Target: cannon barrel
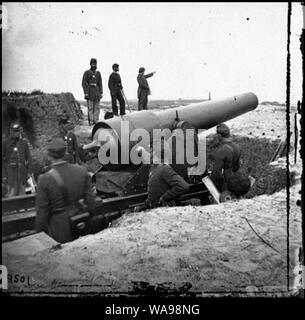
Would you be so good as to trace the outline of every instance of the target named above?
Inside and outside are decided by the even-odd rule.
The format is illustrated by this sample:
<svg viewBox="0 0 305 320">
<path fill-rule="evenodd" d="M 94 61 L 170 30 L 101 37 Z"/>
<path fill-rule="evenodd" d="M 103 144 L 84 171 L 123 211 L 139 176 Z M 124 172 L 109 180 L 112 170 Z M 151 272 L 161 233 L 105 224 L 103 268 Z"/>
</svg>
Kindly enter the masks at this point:
<svg viewBox="0 0 305 320">
<path fill-rule="evenodd" d="M 105 136 L 108 136 L 110 143 L 116 144 L 120 143 L 119 150 L 123 137 L 121 131 L 123 121 L 128 121 L 130 133 L 135 129 L 144 129 L 150 133 L 155 129 L 166 129 L 173 130 L 177 119 L 177 113 L 178 111 L 179 120 L 187 122 L 192 126 L 198 129 L 209 129 L 221 123 L 229 120 L 255 109 L 258 104 L 258 97 L 253 93 L 245 93 L 239 95 L 219 100 L 196 103 L 156 112 L 145 110 L 136 112 L 126 115 L 120 117 L 116 117 L 99 122 L 93 127 L 92 134 L 92 139 L 98 143 L 100 141 L 105 141 Z M 132 143 L 128 147 L 132 147 Z"/>
</svg>

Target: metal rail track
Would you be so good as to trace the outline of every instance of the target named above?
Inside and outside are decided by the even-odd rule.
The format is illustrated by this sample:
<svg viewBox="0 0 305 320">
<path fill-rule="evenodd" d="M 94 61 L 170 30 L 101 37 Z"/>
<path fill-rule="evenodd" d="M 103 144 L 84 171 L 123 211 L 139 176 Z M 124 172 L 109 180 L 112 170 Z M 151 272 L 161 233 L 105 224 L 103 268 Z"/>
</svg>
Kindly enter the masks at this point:
<svg viewBox="0 0 305 320">
<path fill-rule="evenodd" d="M 5 199 L 2 199 L 2 241 L 5 242 L 17 239 L 35 233 L 35 217 L 36 219 L 35 203 L 36 195 L 19 196 Z M 95 231 L 95 233 L 107 227 L 111 221 L 119 217 L 126 212 L 134 210 L 135 207 L 143 205 L 147 197 L 147 192 L 143 193 L 121 197 L 117 197 L 105 199 L 97 198 L 95 203 L 96 207 L 96 211 L 92 218 L 92 219 L 98 227 Z M 199 198 L 202 205 L 209 204 L 209 192 L 201 182 L 200 184 L 192 185 L 189 192 L 178 199 L 182 201 L 193 198 Z"/>
</svg>

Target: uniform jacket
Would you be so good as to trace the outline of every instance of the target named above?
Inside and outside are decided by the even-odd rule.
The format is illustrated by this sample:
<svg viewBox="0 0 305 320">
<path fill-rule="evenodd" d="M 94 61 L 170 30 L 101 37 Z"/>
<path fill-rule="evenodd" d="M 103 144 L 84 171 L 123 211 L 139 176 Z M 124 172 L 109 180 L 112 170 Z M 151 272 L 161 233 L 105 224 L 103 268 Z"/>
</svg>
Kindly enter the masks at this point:
<svg viewBox="0 0 305 320">
<path fill-rule="evenodd" d="M 15 139 L 11 137 L 3 141 L 2 150 L 2 159 L 4 168 L 7 175 L 9 185 L 12 185 L 13 181 L 19 179 L 20 182 L 25 183 L 27 178 L 27 175 L 32 173 L 32 159 L 29 148 L 27 140 L 23 138 L 19 139 Z M 16 176 L 18 172 L 18 177 Z"/>
<path fill-rule="evenodd" d="M 138 90 L 137 95 L 138 93 L 138 99 L 140 95 L 141 93 L 142 92 L 146 92 L 148 96 L 150 93 L 150 89 L 148 83 L 146 79 L 154 75 L 152 74 L 154 73 L 150 73 L 145 75 L 141 74 L 138 74 L 137 78 L 138 84 Z"/>
<path fill-rule="evenodd" d="M 55 212 L 65 207 L 65 203 L 61 189 L 54 178 L 50 174 L 46 173 L 39 176 L 37 189 L 36 204 L 36 232 L 45 232 L 57 241 L 61 243 L 67 242 L 73 240 L 71 232 L 69 217 L 64 212 L 55 214 Z M 66 188 L 67 188 L 70 201 L 72 204 L 76 205 L 80 199 L 84 199 L 86 204 L 90 210 L 94 210 L 94 198 L 91 181 L 87 169 L 81 166 L 62 161 L 51 166 L 55 168 L 60 175 Z"/>
<path fill-rule="evenodd" d="M 90 68 L 89 70 L 85 71 L 83 75 L 82 84 L 84 94 L 88 94 L 89 100 L 91 101 L 100 100 L 100 95 L 103 94 L 102 78 L 100 72 L 96 70 L 94 73 Z"/>
<path fill-rule="evenodd" d="M 72 132 L 70 131 L 66 134 L 61 137 L 66 141 L 67 145 L 67 157 L 63 159 L 71 163 L 76 163 L 81 164 L 81 163 L 78 152 L 78 145 L 76 135 Z"/>
<path fill-rule="evenodd" d="M 213 168 L 211 177 L 220 192 L 226 190 L 226 184 L 228 180 L 232 173 L 238 170 L 240 165 L 239 163 L 241 152 L 239 146 L 234 143 L 231 139 L 225 139 L 218 148 L 215 153 L 214 160 Z"/>
<path fill-rule="evenodd" d="M 166 164 L 159 164 L 157 165 L 153 165 L 150 171 L 148 182 L 148 203 L 153 207 L 158 206 L 161 196 L 164 201 L 168 201 L 186 192 L 189 188 L 189 184 L 179 175 L 174 171 L 170 165 Z"/>
<path fill-rule="evenodd" d="M 120 73 L 114 72 L 113 71 L 109 77 L 108 86 L 111 93 L 114 93 L 123 89 L 121 78 L 119 74 Z"/>
</svg>

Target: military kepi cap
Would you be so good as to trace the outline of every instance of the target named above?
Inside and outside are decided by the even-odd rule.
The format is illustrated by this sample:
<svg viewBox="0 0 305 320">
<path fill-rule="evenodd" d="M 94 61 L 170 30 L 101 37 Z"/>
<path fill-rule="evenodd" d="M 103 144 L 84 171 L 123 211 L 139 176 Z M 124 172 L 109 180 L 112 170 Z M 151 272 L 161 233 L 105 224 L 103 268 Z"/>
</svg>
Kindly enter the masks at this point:
<svg viewBox="0 0 305 320">
<path fill-rule="evenodd" d="M 12 123 L 10 127 L 11 129 L 11 130 L 15 131 L 19 131 L 20 129 L 20 124 L 18 123 Z"/>
<path fill-rule="evenodd" d="M 46 148 L 48 151 L 49 155 L 55 158 L 59 158 L 64 156 L 65 154 L 66 148 L 67 146 L 65 141 L 60 137 L 53 137 L 49 143 L 47 144 Z"/>
<path fill-rule="evenodd" d="M 217 133 L 224 137 L 229 137 L 230 135 L 230 130 L 228 126 L 223 123 L 222 123 L 218 125 L 217 124 L 216 131 Z"/>
<path fill-rule="evenodd" d="M 120 66 L 116 63 L 112 65 L 112 69 L 117 68 Z"/>
<path fill-rule="evenodd" d="M 94 64 L 92 63 L 97 64 L 97 59 L 93 58 L 92 59 L 91 57 L 90 64 Z"/>
<path fill-rule="evenodd" d="M 139 73 L 141 73 L 145 71 L 145 68 L 144 67 L 140 67 L 139 69 Z"/>
</svg>

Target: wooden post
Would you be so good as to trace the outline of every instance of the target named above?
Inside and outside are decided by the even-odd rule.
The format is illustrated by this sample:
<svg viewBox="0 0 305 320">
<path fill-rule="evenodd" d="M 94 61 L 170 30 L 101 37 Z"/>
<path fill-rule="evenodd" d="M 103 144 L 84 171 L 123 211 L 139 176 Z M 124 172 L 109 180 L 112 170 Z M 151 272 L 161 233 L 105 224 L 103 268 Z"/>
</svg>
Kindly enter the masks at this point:
<svg viewBox="0 0 305 320">
<path fill-rule="evenodd" d="M 295 121 L 294 125 L 295 143 L 294 158 L 294 162 L 296 165 L 297 160 L 297 156 L 298 142 L 298 133 L 297 118 L 297 113 L 295 113 L 294 118 L 294 123 Z"/>
</svg>

